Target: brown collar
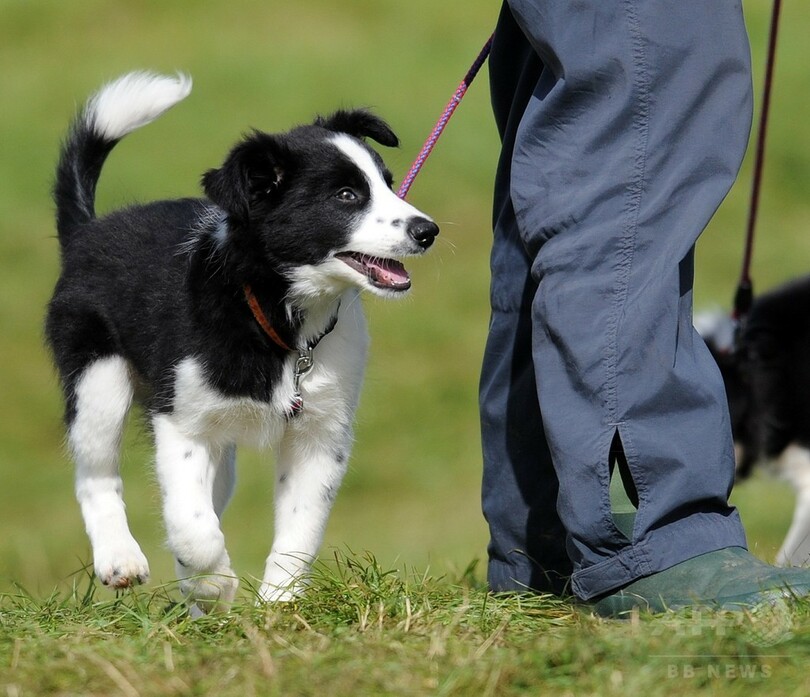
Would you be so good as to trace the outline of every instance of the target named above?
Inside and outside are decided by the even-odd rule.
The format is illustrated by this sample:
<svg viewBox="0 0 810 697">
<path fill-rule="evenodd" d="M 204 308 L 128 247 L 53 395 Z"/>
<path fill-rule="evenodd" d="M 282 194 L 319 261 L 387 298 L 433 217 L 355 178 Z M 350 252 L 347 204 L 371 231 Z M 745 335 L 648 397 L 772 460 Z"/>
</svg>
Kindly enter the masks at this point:
<svg viewBox="0 0 810 697">
<path fill-rule="evenodd" d="M 251 311 L 255 319 L 265 333 L 277 346 L 286 351 L 296 351 L 286 343 L 272 326 L 263 311 L 249 284 L 245 284 L 243 288 L 246 300 Z M 321 340 L 333 330 L 337 322 L 338 316 L 337 310 L 322 334 L 308 344 L 305 349 L 297 348 L 299 354 L 310 352 L 316 347 Z"/>
<path fill-rule="evenodd" d="M 294 350 L 288 346 L 274 329 L 268 320 L 250 286 L 246 283 L 243 288 L 248 305 L 255 319 L 265 333 L 277 346 L 286 351 Z"/>
</svg>

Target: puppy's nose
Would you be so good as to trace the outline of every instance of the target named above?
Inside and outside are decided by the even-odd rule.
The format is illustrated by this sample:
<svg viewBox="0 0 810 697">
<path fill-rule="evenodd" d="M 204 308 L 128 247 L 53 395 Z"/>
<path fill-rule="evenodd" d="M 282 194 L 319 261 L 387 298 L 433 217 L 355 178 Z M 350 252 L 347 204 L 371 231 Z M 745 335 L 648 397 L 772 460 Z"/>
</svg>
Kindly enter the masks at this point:
<svg viewBox="0 0 810 697">
<path fill-rule="evenodd" d="M 425 218 L 413 218 L 408 222 L 407 233 L 418 245 L 424 249 L 428 249 L 433 243 L 436 237 L 439 233 L 439 228 L 434 222 Z"/>
</svg>

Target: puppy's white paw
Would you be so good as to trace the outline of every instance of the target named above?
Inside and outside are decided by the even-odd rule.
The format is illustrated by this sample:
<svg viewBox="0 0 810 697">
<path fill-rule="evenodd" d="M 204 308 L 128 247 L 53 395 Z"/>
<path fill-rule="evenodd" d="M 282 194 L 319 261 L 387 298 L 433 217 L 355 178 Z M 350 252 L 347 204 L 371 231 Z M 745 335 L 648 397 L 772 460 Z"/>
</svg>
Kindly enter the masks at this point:
<svg viewBox="0 0 810 697">
<path fill-rule="evenodd" d="M 102 584 L 114 589 L 123 589 L 146 583 L 149 578 L 149 566 L 147 560 L 136 541 L 133 539 L 125 543 L 94 550 L 94 566 L 95 572 Z"/>
<path fill-rule="evenodd" d="M 312 557 L 299 554 L 285 554 L 272 551 L 267 560 L 263 581 L 258 592 L 258 602 L 270 603 L 290 602 L 304 594 L 308 581 L 308 576 Z"/>
<path fill-rule="evenodd" d="M 239 583 L 235 573 L 228 567 L 222 567 L 213 572 L 180 579 L 180 589 L 184 597 L 189 604 L 191 617 L 196 617 L 214 612 L 227 610 L 233 602 Z"/>
<path fill-rule="evenodd" d="M 284 585 L 279 585 L 267 582 L 263 582 L 258 592 L 258 597 L 257 604 L 268 603 L 286 603 L 294 601 L 302 595 L 304 591 L 304 585 L 300 582 L 292 581 Z"/>
</svg>

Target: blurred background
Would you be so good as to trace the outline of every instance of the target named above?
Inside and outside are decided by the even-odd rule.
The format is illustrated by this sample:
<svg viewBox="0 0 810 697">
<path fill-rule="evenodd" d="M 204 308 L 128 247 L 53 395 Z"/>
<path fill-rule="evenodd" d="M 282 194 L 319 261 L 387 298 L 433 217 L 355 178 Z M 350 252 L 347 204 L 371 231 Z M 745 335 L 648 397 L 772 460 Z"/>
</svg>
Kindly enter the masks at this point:
<svg viewBox="0 0 810 697">
<path fill-rule="evenodd" d="M 338 107 L 371 106 L 400 134 L 402 148 L 383 154 L 398 179 L 403 176 L 452 93 L 493 28 L 500 8 L 496 0 L 360 0 L 338 3 L 322 0 L 224 2 L 220 0 L 0 0 L 0 591 L 20 584 L 35 593 L 47 593 L 91 560 L 72 486 L 72 469 L 64 449 L 59 388 L 41 337 L 44 308 L 59 271 L 50 190 L 59 141 L 79 104 L 103 82 L 133 68 L 189 72 L 196 82 L 191 97 L 156 123 L 126 138 L 108 161 L 99 186 L 97 211 L 157 198 L 198 195 L 200 173 L 220 162 L 229 146 L 249 127 L 280 131 Z M 453 574 L 479 558 L 483 575 L 487 534 L 479 509 L 480 456 L 476 385 L 488 320 L 488 265 L 492 183 L 498 150 L 485 70 L 463 103 L 408 198 L 439 221 L 443 231 L 431 256 L 409 264 L 415 285 L 409 298 L 400 303 L 366 300 L 373 344 L 351 465 L 327 531 L 323 555 L 336 548 L 373 553 L 383 563 Z M 785 3 L 754 274 L 758 292 L 810 270 L 810 66 L 807 53 L 810 5 L 795 0 Z M 237 492 L 223 522 L 237 572 L 260 576 L 271 538 L 272 456 L 244 450 L 240 452 Z M 749 156 L 737 184 L 698 245 L 696 306 L 730 306 L 741 259 L 751 168 Z M 164 545 L 148 435 L 136 415 L 129 429 L 122 462 L 131 528 L 150 559 L 154 582 L 172 580 L 171 559 Z M 755 553 L 772 560 L 790 521 L 794 496 L 786 486 L 761 476 L 734 491 Z M 761 83 L 770 1 L 748 0 L 744 4 L 752 44 L 757 92 Z"/>
</svg>

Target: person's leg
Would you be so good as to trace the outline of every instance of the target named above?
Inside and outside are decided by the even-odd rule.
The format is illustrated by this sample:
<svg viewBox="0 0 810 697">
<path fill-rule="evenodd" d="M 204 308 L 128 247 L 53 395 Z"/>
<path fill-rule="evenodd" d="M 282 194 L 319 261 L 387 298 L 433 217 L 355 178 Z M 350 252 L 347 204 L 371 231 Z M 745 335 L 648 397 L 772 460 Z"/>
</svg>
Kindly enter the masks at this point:
<svg viewBox="0 0 810 697">
<path fill-rule="evenodd" d="M 530 590 L 563 593 L 571 573 L 571 563 L 565 551 L 565 533 L 556 511 L 557 481 L 545 439 L 537 398 L 536 383 L 531 347 L 531 303 L 537 288 L 530 274 L 530 260 L 519 237 L 510 195 L 511 160 L 515 129 L 534 90 L 543 66 L 505 6 L 497 28 L 489 65 L 494 113 L 504 143 L 496 180 L 491 294 L 492 313 L 480 384 L 481 425 L 484 463 L 482 505 L 490 530 L 488 582 L 493 591 Z"/>
<path fill-rule="evenodd" d="M 727 501 L 733 479 L 733 453 L 722 382 L 715 364 L 691 324 L 693 245 L 736 177 L 750 128 L 751 94 L 747 41 L 738 2 L 690 0 L 674 4 L 665 0 L 624 1 L 510 0 L 512 14 L 544 66 L 518 126 L 511 122 L 515 144 L 511 170 L 511 200 L 537 288 L 531 307 L 535 373 L 545 432 L 560 483 L 558 511 L 568 534 L 568 550 L 574 564 L 573 589 L 581 599 L 591 599 L 705 553 L 746 544 L 739 517 Z M 609 502 L 610 450 L 619 444 L 640 501 L 631 540 L 615 526 Z"/>
</svg>

